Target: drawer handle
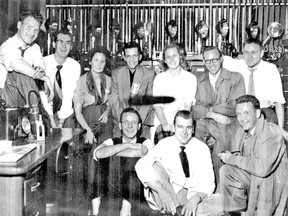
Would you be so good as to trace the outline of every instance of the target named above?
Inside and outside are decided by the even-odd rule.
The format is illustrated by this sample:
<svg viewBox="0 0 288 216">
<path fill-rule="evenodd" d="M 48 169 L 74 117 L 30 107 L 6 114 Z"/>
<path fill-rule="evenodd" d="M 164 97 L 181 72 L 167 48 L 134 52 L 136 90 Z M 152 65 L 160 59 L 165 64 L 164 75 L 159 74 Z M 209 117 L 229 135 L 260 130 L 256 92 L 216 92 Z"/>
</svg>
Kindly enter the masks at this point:
<svg viewBox="0 0 288 216">
<path fill-rule="evenodd" d="M 37 183 L 32 185 L 31 188 L 31 192 L 35 192 L 40 185 L 40 184 L 38 181 Z"/>
<path fill-rule="evenodd" d="M 39 216 L 40 214 L 40 212 L 38 211 L 36 212 L 34 212 L 29 215 L 31 216 Z"/>
</svg>

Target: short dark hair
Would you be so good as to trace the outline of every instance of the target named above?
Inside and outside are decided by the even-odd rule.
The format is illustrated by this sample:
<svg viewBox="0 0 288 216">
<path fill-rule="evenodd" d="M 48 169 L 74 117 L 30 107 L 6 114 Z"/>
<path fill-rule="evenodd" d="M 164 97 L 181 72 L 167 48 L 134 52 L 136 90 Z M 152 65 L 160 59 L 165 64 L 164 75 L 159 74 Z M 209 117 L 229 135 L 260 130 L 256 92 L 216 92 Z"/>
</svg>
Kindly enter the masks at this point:
<svg viewBox="0 0 288 216">
<path fill-rule="evenodd" d="M 228 21 L 224 18 L 220 20 L 217 24 L 215 28 L 218 34 L 221 34 L 221 28 L 223 28 L 224 23 L 227 23 L 228 25 Z"/>
<path fill-rule="evenodd" d="M 95 48 L 91 49 L 88 53 L 88 58 L 91 63 L 93 57 L 95 54 L 96 53 L 101 53 L 105 55 L 106 59 L 106 60 L 110 59 L 111 55 L 110 53 L 105 47 L 101 46 L 96 46 Z"/>
<path fill-rule="evenodd" d="M 262 49 L 263 51 L 263 47 L 264 48 L 262 43 L 259 39 L 255 38 L 249 38 L 245 40 L 243 44 L 243 47 L 248 44 L 255 44 L 259 46 L 261 51 Z"/>
<path fill-rule="evenodd" d="M 37 21 L 39 22 L 40 26 L 41 26 L 44 21 L 44 18 L 38 10 L 24 10 L 20 12 L 19 21 L 22 22 L 28 17 L 32 17 Z"/>
<path fill-rule="evenodd" d="M 191 112 L 186 110 L 179 110 L 176 114 L 174 118 L 173 124 L 175 125 L 176 123 L 176 119 L 179 117 L 181 117 L 185 119 L 192 119 L 192 125 L 194 121 L 193 116 Z"/>
<path fill-rule="evenodd" d="M 126 108 L 121 112 L 120 117 L 120 122 L 122 122 L 123 115 L 126 113 L 133 113 L 137 115 L 138 117 L 138 123 L 142 124 L 142 120 L 139 113 L 138 112 L 138 111 L 131 107 L 127 107 L 129 108 Z"/>
<path fill-rule="evenodd" d="M 222 53 L 219 49 L 218 47 L 214 46 L 205 46 L 204 48 L 203 46 L 202 52 L 202 56 L 204 61 L 204 53 L 212 50 L 217 50 L 219 54 L 219 57 L 222 57 Z"/>
<path fill-rule="evenodd" d="M 56 32 L 55 43 L 57 40 L 57 38 L 59 34 L 68 35 L 70 38 L 72 43 L 72 38 L 73 38 L 72 34 L 67 30 L 69 29 L 62 29 Z"/>
<path fill-rule="evenodd" d="M 165 28 L 166 34 L 169 35 L 170 35 L 169 30 L 169 26 L 173 27 L 177 27 L 177 32 L 175 36 L 176 38 L 178 34 L 178 29 L 177 22 L 174 20 L 170 20 L 167 24 Z"/>
<path fill-rule="evenodd" d="M 137 48 L 140 55 L 141 53 L 142 55 L 140 45 L 137 43 L 133 41 L 127 43 L 125 43 L 123 47 L 123 52 L 125 56 L 125 51 L 126 49 Z"/>
<path fill-rule="evenodd" d="M 236 105 L 239 104 L 251 102 L 255 110 L 256 109 L 260 109 L 260 103 L 259 101 L 255 96 L 246 94 L 247 95 L 243 95 L 237 98 L 236 101 Z"/>
</svg>

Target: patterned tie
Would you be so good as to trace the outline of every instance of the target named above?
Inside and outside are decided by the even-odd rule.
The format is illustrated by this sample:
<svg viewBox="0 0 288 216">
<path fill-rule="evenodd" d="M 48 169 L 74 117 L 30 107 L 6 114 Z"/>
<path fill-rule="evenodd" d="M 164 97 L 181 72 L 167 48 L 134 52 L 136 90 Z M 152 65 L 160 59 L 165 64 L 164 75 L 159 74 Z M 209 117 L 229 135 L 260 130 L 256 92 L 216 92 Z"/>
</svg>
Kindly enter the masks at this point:
<svg viewBox="0 0 288 216">
<path fill-rule="evenodd" d="M 53 112 L 54 114 L 58 111 L 60 110 L 62 103 L 62 82 L 61 78 L 60 71 L 63 66 L 61 65 L 56 65 L 57 71 L 55 75 L 54 87 L 54 91 L 53 106 Z"/>
<path fill-rule="evenodd" d="M 187 156 L 184 150 L 185 150 L 185 147 L 184 146 L 180 146 L 181 150 L 181 152 L 179 154 L 183 170 L 185 174 L 186 178 L 189 177 L 190 177 L 189 168 L 189 163 L 187 157 Z"/>
<path fill-rule="evenodd" d="M 249 81 L 248 90 L 248 94 L 256 96 L 255 95 L 255 90 L 254 77 L 253 75 L 255 70 L 257 69 L 255 68 L 249 68 L 250 72 Z"/>
</svg>

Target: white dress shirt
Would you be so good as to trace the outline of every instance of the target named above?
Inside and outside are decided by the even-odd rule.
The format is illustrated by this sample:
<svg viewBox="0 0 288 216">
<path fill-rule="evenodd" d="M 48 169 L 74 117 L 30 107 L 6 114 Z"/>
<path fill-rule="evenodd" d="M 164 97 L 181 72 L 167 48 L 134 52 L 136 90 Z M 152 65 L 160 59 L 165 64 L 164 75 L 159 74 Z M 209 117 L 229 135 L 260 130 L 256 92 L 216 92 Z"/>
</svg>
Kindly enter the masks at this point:
<svg viewBox="0 0 288 216">
<path fill-rule="evenodd" d="M 209 149 L 206 144 L 196 138 L 192 138 L 185 146 L 185 150 L 189 163 L 189 167 L 190 177 L 186 178 L 184 173 L 179 155 L 181 145 L 174 135 L 163 139 L 145 156 L 139 159 L 135 167 L 138 177 L 144 185 L 146 190 L 145 193 L 146 198 L 151 208 L 157 209 L 156 205 L 151 196 L 148 195 L 147 181 L 148 182 L 156 181 L 157 179 L 152 166 L 156 161 L 160 162 L 168 174 L 175 193 L 178 193 L 183 187 L 188 190 L 187 199 L 189 199 L 198 192 L 202 192 L 208 195 L 211 195 L 215 188 L 213 167 Z"/>
<path fill-rule="evenodd" d="M 280 74 L 277 68 L 274 64 L 261 60 L 258 65 L 255 66 L 256 69 L 253 74 L 254 79 L 255 91 L 255 95 L 260 102 L 261 108 L 266 108 L 272 106 L 277 102 L 281 104 L 285 104 L 285 97 L 284 99 L 282 84 Z M 246 93 L 248 92 L 249 80 L 250 72 L 249 68 L 243 59 L 234 59 L 225 55 L 224 58 L 223 67 L 231 71 L 238 72 L 242 74 L 244 78 L 245 83 Z"/>
<path fill-rule="evenodd" d="M 81 70 L 80 64 L 69 56 L 63 64 L 63 66 L 60 71 L 61 78 L 62 84 L 62 105 L 60 109 L 57 113 L 57 114 L 60 119 L 64 119 L 68 118 L 71 114 L 73 114 L 72 100 L 77 81 L 78 80 L 80 76 Z M 46 75 L 50 78 L 52 85 L 54 85 L 55 77 L 56 71 L 57 73 L 57 69 L 56 67 L 58 64 L 55 59 L 54 54 L 44 57 L 45 67 L 46 71 Z M 44 92 L 41 92 L 41 96 L 43 103 L 44 107 L 47 111 L 49 115 L 53 115 L 53 106 L 52 108 L 53 103 L 51 102 L 48 103 L 48 99 Z"/>
</svg>

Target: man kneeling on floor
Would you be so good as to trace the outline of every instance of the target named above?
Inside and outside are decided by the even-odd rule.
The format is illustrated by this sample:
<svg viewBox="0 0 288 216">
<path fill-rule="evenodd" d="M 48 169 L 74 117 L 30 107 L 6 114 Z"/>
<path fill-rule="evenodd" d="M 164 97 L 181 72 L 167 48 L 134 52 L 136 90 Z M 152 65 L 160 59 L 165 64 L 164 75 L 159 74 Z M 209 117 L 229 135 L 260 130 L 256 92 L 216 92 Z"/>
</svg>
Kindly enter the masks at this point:
<svg viewBox="0 0 288 216">
<path fill-rule="evenodd" d="M 150 207 L 156 211 L 170 213 L 174 215 L 180 215 L 191 216 L 195 214 L 198 204 L 207 196 L 211 195 L 215 187 L 213 168 L 210 152 L 206 144 L 192 136 L 194 128 L 192 115 L 189 111 L 183 110 L 179 110 L 175 116 L 174 121 L 174 129 L 175 135 L 163 139 L 144 157 L 139 159 L 135 167 L 137 173 L 145 188 L 145 197 Z"/>
<path fill-rule="evenodd" d="M 132 108 L 126 108 L 121 112 L 119 126 L 122 133 L 122 137 L 109 139 L 105 141 L 94 150 L 94 159 L 99 160 L 100 164 L 99 163 L 100 183 L 97 179 L 97 186 L 98 190 L 100 184 L 100 190 L 96 191 L 94 194 L 95 199 L 92 200 L 93 215 L 99 214 L 100 198 L 103 194 L 107 195 L 107 191 L 112 189 L 117 192 L 117 196 L 123 198 L 120 216 L 125 216 L 138 215 L 137 213 L 133 213 L 137 207 L 134 208 L 133 202 L 141 199 L 141 191 L 143 192 L 143 188 L 141 189 L 141 183 L 138 178 L 134 167 L 139 158 L 147 154 L 148 151 L 152 149 L 154 145 L 150 139 L 142 138 L 138 136 L 142 132 L 140 131 L 141 125 L 141 119 L 139 113 Z M 108 158 L 109 156 L 108 167 L 106 163 L 101 163 L 101 159 Z M 130 209 L 132 204 L 132 210 Z"/>
</svg>

